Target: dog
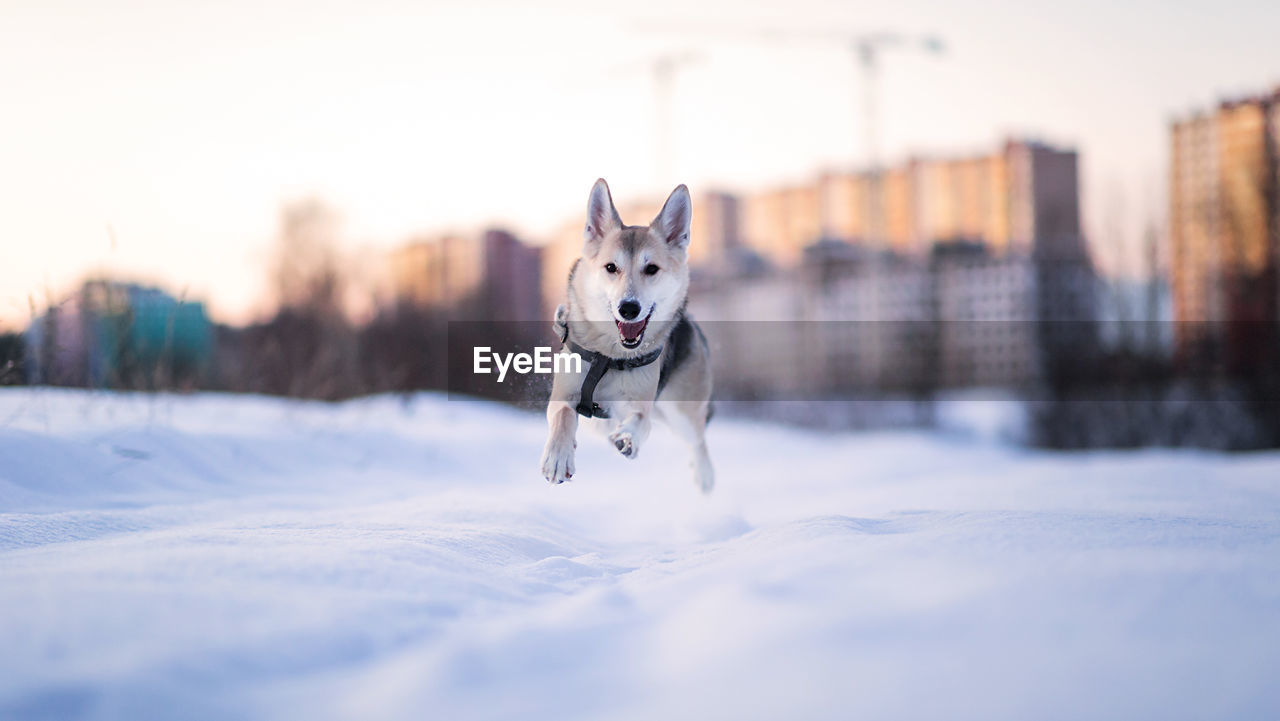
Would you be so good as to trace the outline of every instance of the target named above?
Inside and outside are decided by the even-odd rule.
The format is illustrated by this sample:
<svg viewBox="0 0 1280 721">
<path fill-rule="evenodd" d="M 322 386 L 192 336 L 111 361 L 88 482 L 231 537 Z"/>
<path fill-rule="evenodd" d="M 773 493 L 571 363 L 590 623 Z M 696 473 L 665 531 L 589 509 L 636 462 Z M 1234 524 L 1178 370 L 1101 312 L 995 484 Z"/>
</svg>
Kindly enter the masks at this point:
<svg viewBox="0 0 1280 721">
<path fill-rule="evenodd" d="M 568 273 L 567 302 L 558 307 L 553 327 L 568 349 L 582 357 L 581 367 L 556 372 L 546 413 L 550 432 L 541 459 L 541 472 L 549 483 L 558 484 L 573 478 L 578 416 L 593 424 L 603 424 L 609 440 L 625 458 L 635 459 L 650 433 L 653 417 L 662 420 L 689 445 L 694 483 L 706 494 L 714 487 L 714 473 L 704 435 L 711 413 L 712 379 L 709 348 L 705 336 L 686 311 L 689 283 L 688 250 L 692 209 L 687 186 L 677 186 L 649 226 L 623 226 L 605 179 L 598 179 L 590 192 L 582 253 Z"/>
</svg>

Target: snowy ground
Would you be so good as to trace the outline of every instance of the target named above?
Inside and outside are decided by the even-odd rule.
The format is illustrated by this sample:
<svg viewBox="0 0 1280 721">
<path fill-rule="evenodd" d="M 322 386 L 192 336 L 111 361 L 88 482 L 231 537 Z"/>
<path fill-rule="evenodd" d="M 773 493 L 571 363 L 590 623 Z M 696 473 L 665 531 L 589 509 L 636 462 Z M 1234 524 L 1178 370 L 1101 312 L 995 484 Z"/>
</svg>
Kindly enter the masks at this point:
<svg viewBox="0 0 1280 721">
<path fill-rule="evenodd" d="M 544 432 L 542 418 L 502 407 L 434 398 L 365 400 L 336 406 L 242 397 L 149 398 L 64 391 L 3 390 L 0 404 L 0 718 L 545 719 L 831 718 L 1280 718 L 1280 456 L 1161 451 L 1062 455 L 1029 452 L 959 433 L 825 434 L 717 419 L 710 436 L 720 484 L 710 499 L 693 490 L 676 440 L 658 431 L 632 463 L 595 436 L 581 435 L 575 483 L 549 488 L 536 473 Z"/>
</svg>

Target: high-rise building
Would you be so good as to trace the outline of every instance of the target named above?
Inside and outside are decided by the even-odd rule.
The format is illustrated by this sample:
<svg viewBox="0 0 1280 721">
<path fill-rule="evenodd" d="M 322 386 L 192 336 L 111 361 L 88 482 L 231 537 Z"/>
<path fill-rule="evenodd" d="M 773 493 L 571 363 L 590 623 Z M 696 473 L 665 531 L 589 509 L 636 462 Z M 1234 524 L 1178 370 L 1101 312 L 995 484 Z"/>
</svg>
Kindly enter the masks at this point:
<svg viewBox="0 0 1280 721">
<path fill-rule="evenodd" d="M 1077 152 L 1027 140 L 1010 140 L 992 154 L 951 158 L 915 158 L 874 175 L 868 172 L 826 173 L 815 181 L 816 194 L 801 186 L 761 193 L 748 198 L 745 219 L 747 245 L 785 265 L 798 263 L 803 248 L 821 239 L 834 239 L 908 255 L 924 255 L 934 244 L 958 242 L 981 245 L 997 256 L 1006 253 L 1034 254 L 1043 259 L 1082 260 L 1086 255 L 1079 224 Z"/>
<path fill-rule="evenodd" d="M 695 196 L 691 226 L 691 243 L 689 247 L 690 264 L 697 265 L 713 264 L 725 258 L 727 254 L 741 245 L 740 222 L 740 202 L 736 195 L 712 191 Z"/>
<path fill-rule="evenodd" d="M 743 213 L 743 241 L 746 246 L 782 265 L 795 265 L 801 261 L 805 247 L 821 239 L 823 229 L 822 194 L 818 183 L 789 186 L 753 194 L 745 198 Z"/>
<path fill-rule="evenodd" d="M 779 270 L 760 277 L 722 277 L 693 293 L 690 308 L 703 323 L 713 349 L 717 386 L 732 394 L 859 392 L 919 393 L 942 388 L 985 387 L 1027 387 L 1058 382 L 1073 372 L 1073 365 L 1092 362 L 1096 348 L 1095 276 L 1087 262 L 1047 264 L 1026 254 L 993 255 L 980 245 L 947 245 L 925 258 L 828 244 L 813 246 L 800 267 Z"/>
<path fill-rule="evenodd" d="M 766 310 L 791 320 L 821 321 L 795 324 L 813 336 L 796 343 L 789 328 L 766 323 L 723 323 L 708 334 L 746 353 L 716 371 L 726 382 L 782 390 L 826 391 L 875 389 L 917 392 L 932 387 L 1058 383 L 1096 347 L 1096 279 L 1080 232 L 1077 153 L 1032 141 L 1009 141 L 991 155 L 919 159 L 871 173 L 827 173 L 815 181 L 813 194 L 802 185 L 748 196 L 744 210 L 745 244 L 774 263 L 774 273 L 713 279 L 696 289 L 692 306 L 704 319 L 750 321 L 770 318 Z"/>
<path fill-rule="evenodd" d="M 474 238 L 457 234 L 447 234 L 436 237 L 417 239 L 391 252 L 389 259 L 392 289 L 396 298 L 418 305 L 443 308 L 455 305 L 479 285 L 484 273 L 483 246 Z"/>
<path fill-rule="evenodd" d="M 882 185 L 880 199 L 883 209 L 872 215 L 868 222 L 871 227 L 882 221 L 889 248 L 897 252 L 914 255 L 923 253 L 926 248 L 926 240 L 922 234 L 917 211 L 920 185 L 913 169 L 909 166 L 888 169 L 881 176 Z"/>
<path fill-rule="evenodd" d="M 544 311 L 540 285 L 541 271 L 541 250 L 527 245 L 506 230 L 490 229 L 483 233 L 484 260 L 485 266 L 483 286 L 476 295 L 474 311 L 475 317 L 496 321 L 540 321 L 550 316 Z"/>
<path fill-rule="evenodd" d="M 861 241 L 869 237 L 870 231 L 867 220 L 867 209 L 870 202 L 871 180 L 866 174 L 852 173 L 825 173 L 818 179 L 822 213 L 822 236 L 829 238 L 839 238 L 851 241 Z"/>
<path fill-rule="evenodd" d="M 1059 149 L 1037 142 L 1010 141 L 1004 148 L 1004 158 L 1007 165 L 1008 235 L 1008 250 L 1019 253 L 1029 253 L 1041 260 L 1076 263 L 1086 258 L 1088 254 L 1081 234 L 1077 153 L 1073 150 Z"/>
<path fill-rule="evenodd" d="M 479 234 L 450 234 L 412 242 L 392 252 L 389 257 L 392 291 L 395 298 L 415 305 L 450 310 L 461 318 L 500 321 L 537 320 L 545 318 L 539 284 L 542 273 L 540 249 L 526 245 L 508 231 L 491 229 Z"/>
<path fill-rule="evenodd" d="M 1198 353 L 1229 362 L 1248 354 L 1257 330 L 1273 326 L 1280 318 L 1276 279 L 1280 241 L 1280 187 L 1277 182 L 1280 160 L 1280 86 L 1268 94 L 1223 102 L 1210 112 L 1199 112 L 1174 121 L 1171 126 L 1170 209 L 1171 264 L 1177 351 L 1184 359 Z"/>
<path fill-rule="evenodd" d="M 544 305 L 552 314 L 556 307 L 567 300 L 567 282 L 569 273 L 573 263 L 581 254 L 583 245 L 583 233 L 585 221 L 581 219 L 576 219 L 560 226 L 547 240 L 542 247 L 542 257 L 541 286 Z"/>
</svg>

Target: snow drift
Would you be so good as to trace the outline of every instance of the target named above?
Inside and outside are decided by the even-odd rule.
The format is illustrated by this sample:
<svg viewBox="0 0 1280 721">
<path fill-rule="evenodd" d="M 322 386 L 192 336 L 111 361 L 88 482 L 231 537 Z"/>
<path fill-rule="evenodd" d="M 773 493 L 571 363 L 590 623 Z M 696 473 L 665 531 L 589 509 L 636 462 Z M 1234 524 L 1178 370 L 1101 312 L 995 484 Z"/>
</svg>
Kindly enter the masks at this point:
<svg viewBox="0 0 1280 721">
<path fill-rule="evenodd" d="M 571 484 L 550 488 L 536 473 L 544 431 L 541 417 L 496 405 L 428 397 L 371 399 L 332 405 L 235 396 L 149 396 L 27 389 L 0 393 L 0 719 L 315 718 L 647 719 L 662 718 L 1262 718 L 1280 715 L 1274 670 L 1280 666 L 1280 454 L 1230 455 L 1165 451 L 1060 455 L 1027 452 L 962 432 L 835 434 L 716 419 L 709 433 L 719 486 L 708 500 L 692 487 L 679 443 L 658 429 L 633 463 L 587 432 L 580 434 L 578 473 Z"/>
</svg>

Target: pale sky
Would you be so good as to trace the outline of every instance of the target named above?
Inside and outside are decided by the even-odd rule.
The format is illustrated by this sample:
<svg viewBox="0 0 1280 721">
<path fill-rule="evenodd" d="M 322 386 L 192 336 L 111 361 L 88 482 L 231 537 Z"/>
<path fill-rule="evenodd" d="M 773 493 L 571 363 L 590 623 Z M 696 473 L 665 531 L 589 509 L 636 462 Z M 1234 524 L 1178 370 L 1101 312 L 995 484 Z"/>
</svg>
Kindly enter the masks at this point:
<svg viewBox="0 0 1280 721">
<path fill-rule="evenodd" d="M 1077 146 L 1082 158 L 1085 225 L 1097 257 L 1112 270 L 1124 270 L 1112 228 L 1132 245 L 1147 217 L 1164 218 L 1169 118 L 1230 95 L 1260 92 L 1280 81 L 1280 2 L 818 2 L 498 2 L 151 2 L 0 0 L 0 329 L 24 326 L 29 299 L 67 291 L 87 272 L 105 269 L 161 283 L 172 291 L 207 300 L 220 320 L 242 321 L 263 310 L 266 259 L 282 202 L 317 194 L 342 211 L 347 247 L 372 254 L 417 234 L 500 222 L 535 240 L 581 212 L 593 179 L 607 177 L 619 202 L 664 193 L 677 183 L 742 191 L 803 179 L 823 167 L 855 165 L 863 155 L 862 78 L 848 50 L 834 43 L 787 45 L 651 32 L 647 26 L 698 27 L 719 21 L 736 26 L 939 34 L 949 50 L 942 58 L 906 51 L 885 53 L 880 78 L 882 153 L 890 162 L 909 153 L 986 153 L 1009 133 Z M 696 51 L 702 58 L 678 74 L 673 97 L 674 163 L 671 178 L 656 178 L 654 91 L 643 62 L 664 50 Z"/>
</svg>

